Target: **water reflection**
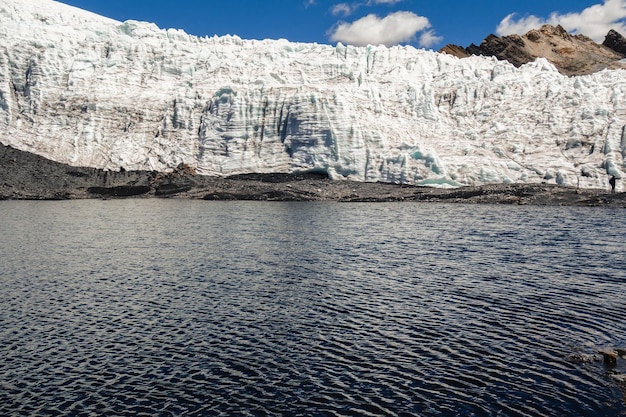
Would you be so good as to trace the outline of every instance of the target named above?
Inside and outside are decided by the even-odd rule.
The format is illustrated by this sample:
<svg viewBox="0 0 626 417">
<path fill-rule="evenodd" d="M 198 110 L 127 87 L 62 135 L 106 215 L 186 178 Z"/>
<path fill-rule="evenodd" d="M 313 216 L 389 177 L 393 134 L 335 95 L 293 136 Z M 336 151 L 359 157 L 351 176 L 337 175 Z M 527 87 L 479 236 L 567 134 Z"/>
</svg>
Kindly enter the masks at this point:
<svg viewBox="0 0 626 417">
<path fill-rule="evenodd" d="M 603 363 L 571 363 L 565 357 L 575 351 L 593 352 L 596 347 L 625 345 L 622 234 L 625 221 L 597 209 L 467 206 L 454 205 L 213 202 L 143 200 L 57 202 L 0 202 L 3 215 L 1 251 L 7 260 L 0 267 L 1 339 L 2 347 L 0 414 L 86 414 L 363 415 L 618 415 L 626 412 L 618 384 L 607 376 Z"/>
</svg>

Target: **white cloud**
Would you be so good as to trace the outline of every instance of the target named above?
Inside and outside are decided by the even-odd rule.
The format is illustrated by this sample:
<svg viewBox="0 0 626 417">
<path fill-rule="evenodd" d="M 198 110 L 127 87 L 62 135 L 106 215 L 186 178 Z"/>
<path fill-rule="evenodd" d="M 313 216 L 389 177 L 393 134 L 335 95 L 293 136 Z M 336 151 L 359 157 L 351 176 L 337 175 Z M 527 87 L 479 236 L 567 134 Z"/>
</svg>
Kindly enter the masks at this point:
<svg viewBox="0 0 626 417">
<path fill-rule="evenodd" d="M 440 43 L 443 39 L 444 38 L 440 36 L 436 36 L 434 31 L 432 30 L 427 30 L 420 35 L 419 40 L 419 45 L 426 48 L 431 47 L 436 44 Z"/>
<path fill-rule="evenodd" d="M 331 12 L 334 16 L 340 15 L 347 16 L 351 14 L 352 14 L 356 7 L 346 3 L 339 3 L 341 4 L 337 4 L 332 7 Z"/>
<path fill-rule="evenodd" d="M 352 14 L 358 9 L 362 7 L 369 7 L 381 4 L 392 5 L 403 1 L 405 0 L 370 0 L 363 2 L 343 3 L 335 4 L 331 9 L 331 13 L 336 16 L 339 15 L 347 16 Z"/>
<path fill-rule="evenodd" d="M 514 34 L 522 35 L 533 29 L 537 29 L 547 22 L 540 18 L 533 15 L 527 16 L 515 21 L 516 14 L 513 13 L 506 16 L 499 24 L 496 29 L 496 34 L 502 36 Z"/>
<path fill-rule="evenodd" d="M 425 17 L 419 16 L 411 12 L 401 11 L 387 15 L 385 18 L 380 18 L 373 13 L 351 23 L 339 22 L 331 31 L 330 36 L 330 40 L 334 42 L 340 42 L 356 46 L 377 45 L 381 44 L 389 46 L 413 40 L 418 33 L 430 29 L 431 26 L 429 20 Z M 440 40 L 432 31 L 422 34 L 420 41 L 430 42 L 430 45 L 420 44 L 420 46 L 427 47 Z"/>
<path fill-rule="evenodd" d="M 523 17 L 517 20 L 515 14 L 511 14 L 507 16 L 501 21 L 496 30 L 497 35 L 524 34 L 530 30 L 539 28 L 542 24 L 560 25 L 564 27 L 567 31 L 586 35 L 598 42 L 602 42 L 610 29 L 613 29 L 623 34 L 626 34 L 626 0 L 604 0 L 604 4 L 597 4 L 589 7 L 578 13 L 573 13 L 563 14 L 553 13 L 546 19 L 532 15 Z"/>
</svg>

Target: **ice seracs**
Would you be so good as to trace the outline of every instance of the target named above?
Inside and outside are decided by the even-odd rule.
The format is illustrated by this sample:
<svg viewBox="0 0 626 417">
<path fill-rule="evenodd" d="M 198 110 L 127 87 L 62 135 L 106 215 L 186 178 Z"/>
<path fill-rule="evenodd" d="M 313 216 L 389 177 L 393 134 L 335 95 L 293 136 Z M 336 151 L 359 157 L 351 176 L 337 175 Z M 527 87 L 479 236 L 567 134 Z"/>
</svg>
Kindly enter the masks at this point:
<svg viewBox="0 0 626 417">
<path fill-rule="evenodd" d="M 410 47 L 359 47 L 293 43 L 283 40 L 246 41 L 233 36 L 201 38 L 176 30 L 163 30 L 148 22 L 117 22 L 50 0 L 4 0 L 0 5 L 0 142 L 65 163 L 111 169 L 169 170 L 184 162 L 201 174 L 222 175 L 251 172 L 327 171 L 333 178 L 446 186 L 509 182 L 547 182 L 586 187 L 607 187 L 608 175 L 624 176 L 626 148 L 626 70 L 605 71 L 582 77 L 564 77 L 542 58 L 518 68 L 493 58 L 475 57 L 463 59 Z"/>
</svg>

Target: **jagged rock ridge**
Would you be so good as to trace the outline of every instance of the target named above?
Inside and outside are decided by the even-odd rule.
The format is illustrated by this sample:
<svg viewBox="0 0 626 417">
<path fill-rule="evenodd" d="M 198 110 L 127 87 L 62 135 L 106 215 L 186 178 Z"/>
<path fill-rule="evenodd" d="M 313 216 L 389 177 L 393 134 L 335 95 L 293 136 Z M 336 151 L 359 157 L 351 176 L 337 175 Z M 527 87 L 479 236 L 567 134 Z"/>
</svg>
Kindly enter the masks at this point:
<svg viewBox="0 0 626 417">
<path fill-rule="evenodd" d="M 603 69 L 626 68 L 626 64 L 620 61 L 626 57 L 626 44 L 623 37 L 613 29 L 608 33 L 605 41 L 601 46 L 586 36 L 569 34 L 562 26 L 543 25 L 540 29 L 530 31 L 524 35 L 512 35 L 500 37 L 491 34 L 479 45 L 472 44 L 465 48 L 455 45 L 447 45 L 440 51 L 460 57 L 467 57 L 472 55 L 485 56 L 491 56 L 510 62 L 517 67 L 533 61 L 538 58 L 545 58 L 554 65 L 562 73 L 570 76 L 591 74 Z"/>
</svg>

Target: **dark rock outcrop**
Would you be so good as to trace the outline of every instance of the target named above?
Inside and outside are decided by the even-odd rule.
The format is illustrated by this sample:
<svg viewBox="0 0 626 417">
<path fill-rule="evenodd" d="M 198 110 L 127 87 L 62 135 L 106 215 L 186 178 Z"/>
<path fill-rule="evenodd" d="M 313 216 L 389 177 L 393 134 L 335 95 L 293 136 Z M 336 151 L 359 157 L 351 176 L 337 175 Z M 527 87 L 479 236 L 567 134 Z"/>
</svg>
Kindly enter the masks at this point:
<svg viewBox="0 0 626 417">
<path fill-rule="evenodd" d="M 88 190 L 89 193 L 104 197 L 128 197 L 141 195 L 149 193 L 152 189 L 148 186 L 144 186 L 122 185 L 123 186 L 107 187 L 89 187 Z"/>
<path fill-rule="evenodd" d="M 155 193 L 156 196 L 171 196 L 179 194 L 188 192 L 192 189 L 192 185 L 183 185 L 173 182 L 171 183 L 161 184 L 156 188 Z"/>
<path fill-rule="evenodd" d="M 561 26 L 544 25 L 539 29 L 530 31 L 524 35 L 512 35 L 499 37 L 491 34 L 479 45 L 472 44 L 465 48 L 455 45 L 447 45 L 439 51 L 462 58 L 473 55 L 491 56 L 508 61 L 518 67 L 541 57 L 545 58 L 555 66 L 562 74 L 570 76 L 590 74 L 606 68 L 626 68 L 626 64 L 620 62 L 624 57 L 624 38 L 618 33 L 612 30 L 607 37 L 604 44 L 600 45 L 584 35 L 571 35 Z"/>
<path fill-rule="evenodd" d="M 491 34 L 479 46 L 472 44 L 465 49 L 469 55 L 473 55 L 494 56 L 501 60 L 507 60 L 517 67 L 536 59 L 525 48 L 525 43 L 521 36 L 516 35 L 506 36 L 501 38 Z"/>
<path fill-rule="evenodd" d="M 602 45 L 609 48 L 618 53 L 626 57 L 626 38 L 614 30 L 610 30 L 607 35 Z"/>
</svg>

